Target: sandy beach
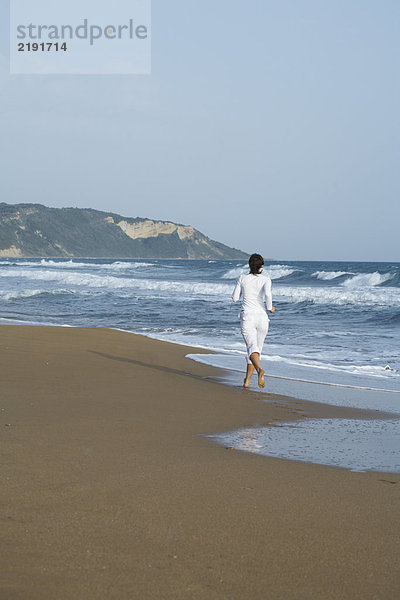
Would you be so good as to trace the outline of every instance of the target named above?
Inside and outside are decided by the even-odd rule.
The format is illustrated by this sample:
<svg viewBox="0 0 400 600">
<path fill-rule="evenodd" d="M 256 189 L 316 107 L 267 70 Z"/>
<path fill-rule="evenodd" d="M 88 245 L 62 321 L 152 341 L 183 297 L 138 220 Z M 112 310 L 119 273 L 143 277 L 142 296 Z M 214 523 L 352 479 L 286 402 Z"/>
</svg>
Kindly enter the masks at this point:
<svg viewBox="0 0 400 600">
<path fill-rule="evenodd" d="M 220 371 L 187 359 L 185 354 L 202 351 L 109 329 L 18 326 L 0 326 L 2 467 L 1 506 L 1 600 L 199 599 L 214 600 L 321 600 L 394 599 L 400 596 L 399 556 L 400 522 L 399 515 L 400 475 L 377 473 L 356 473 L 341 469 L 263 457 L 226 448 L 203 436 L 248 426 L 308 417 L 360 416 L 359 411 L 305 402 L 228 387 L 213 379 Z"/>
</svg>

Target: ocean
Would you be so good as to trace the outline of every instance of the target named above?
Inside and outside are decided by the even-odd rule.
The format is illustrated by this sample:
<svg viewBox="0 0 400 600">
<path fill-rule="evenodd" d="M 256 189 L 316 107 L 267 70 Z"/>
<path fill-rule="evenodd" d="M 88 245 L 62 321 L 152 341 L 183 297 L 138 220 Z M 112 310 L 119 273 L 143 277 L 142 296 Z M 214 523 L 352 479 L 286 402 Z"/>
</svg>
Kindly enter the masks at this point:
<svg viewBox="0 0 400 600">
<path fill-rule="evenodd" d="M 237 276 L 248 271 L 246 262 L 237 260 L 223 261 L 81 259 L 11 259 L 0 259 L 0 323 L 38 324 L 42 325 L 108 327 L 137 333 L 163 340 L 210 349 L 215 354 L 191 356 L 198 360 L 230 369 L 230 383 L 240 383 L 245 367 L 245 348 L 240 332 L 238 316 L 241 304 L 232 302 L 231 295 Z M 285 261 L 266 262 L 263 272 L 271 277 L 275 314 L 270 316 L 270 327 L 264 348 L 263 363 L 270 384 L 267 390 L 301 396 L 305 399 L 400 414 L 400 263 Z"/>
<path fill-rule="evenodd" d="M 80 326 L 101 326 L 126 330 L 173 342 L 209 348 L 226 356 L 226 364 L 244 370 L 244 346 L 237 317 L 241 305 L 231 302 L 231 294 L 237 277 L 248 270 L 244 261 L 124 260 L 89 259 L 2 259 L 0 263 L 0 322 Z M 393 390 L 400 390 L 400 263 L 362 263 L 281 261 L 266 264 L 263 271 L 272 278 L 275 315 L 270 315 L 270 329 L 265 345 L 264 360 L 270 373 L 284 377 Z"/>
</svg>

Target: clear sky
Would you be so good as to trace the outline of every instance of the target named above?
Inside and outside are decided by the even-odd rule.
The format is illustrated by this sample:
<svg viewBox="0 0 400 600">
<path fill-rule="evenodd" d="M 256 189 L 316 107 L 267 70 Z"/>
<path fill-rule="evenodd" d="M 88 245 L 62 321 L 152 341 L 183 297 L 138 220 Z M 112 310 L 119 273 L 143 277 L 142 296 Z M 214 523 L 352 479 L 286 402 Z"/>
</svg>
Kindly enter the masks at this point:
<svg viewBox="0 0 400 600">
<path fill-rule="evenodd" d="M 400 168 L 400 96 L 399 61 L 400 1 L 394 0 L 152 0 L 152 75 L 10 75 L 8 60 L 8 1 L 0 0 L 0 200 L 10 203 L 33 202 L 55 207 L 76 206 L 190 224 L 212 238 L 249 252 L 258 251 L 271 258 L 298 260 L 355 260 L 400 261 Z"/>
</svg>

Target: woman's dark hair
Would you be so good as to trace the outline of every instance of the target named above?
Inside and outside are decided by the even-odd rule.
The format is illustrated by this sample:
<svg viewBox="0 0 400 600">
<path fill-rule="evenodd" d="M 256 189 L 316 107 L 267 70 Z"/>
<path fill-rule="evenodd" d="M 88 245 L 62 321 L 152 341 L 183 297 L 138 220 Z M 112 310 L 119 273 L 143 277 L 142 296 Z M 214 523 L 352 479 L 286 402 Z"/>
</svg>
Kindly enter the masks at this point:
<svg viewBox="0 0 400 600">
<path fill-rule="evenodd" d="M 249 259 L 249 263 L 250 273 L 253 274 L 257 274 L 261 271 L 260 270 L 264 264 L 264 260 L 262 256 L 256 253 L 251 255 Z"/>
</svg>

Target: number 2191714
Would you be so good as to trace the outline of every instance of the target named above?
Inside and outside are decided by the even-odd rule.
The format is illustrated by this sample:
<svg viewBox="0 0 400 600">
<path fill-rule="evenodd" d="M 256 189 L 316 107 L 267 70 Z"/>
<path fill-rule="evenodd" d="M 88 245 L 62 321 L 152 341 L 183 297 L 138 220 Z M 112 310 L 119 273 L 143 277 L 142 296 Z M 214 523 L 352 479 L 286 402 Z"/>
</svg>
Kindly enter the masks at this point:
<svg viewBox="0 0 400 600">
<path fill-rule="evenodd" d="M 58 42 L 54 43 L 49 42 L 35 43 L 27 42 L 29 43 L 22 43 L 22 42 L 18 44 L 18 51 L 20 52 L 31 51 L 35 52 L 39 51 L 43 52 L 58 51 L 67 51 L 67 46 L 66 42 L 59 44 Z"/>
</svg>

